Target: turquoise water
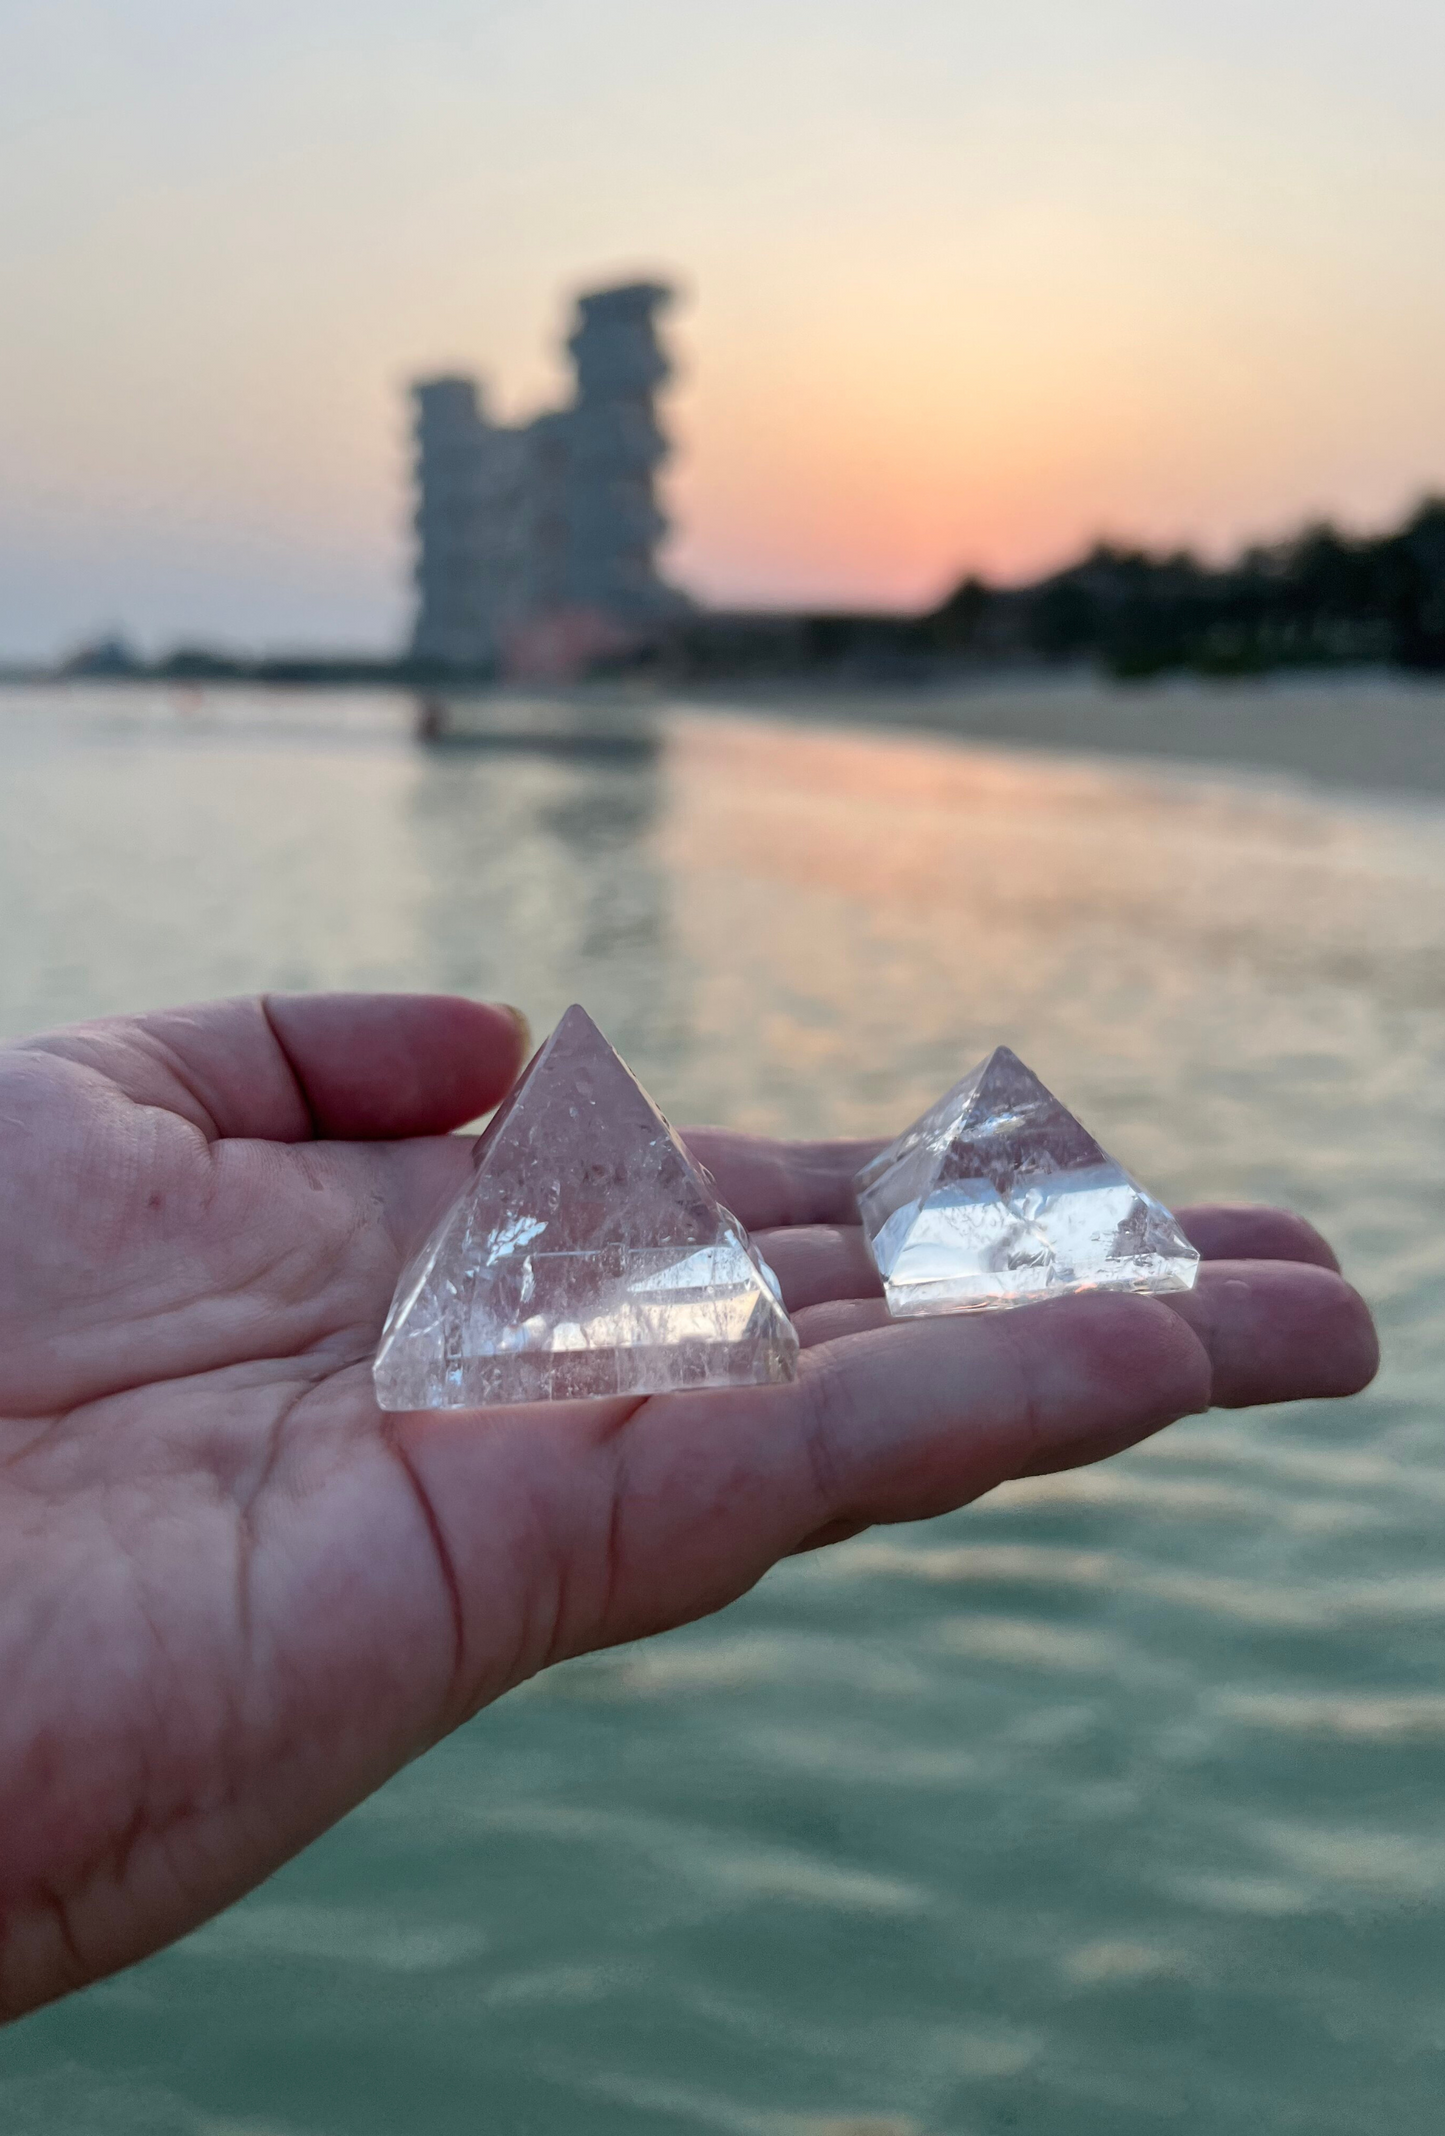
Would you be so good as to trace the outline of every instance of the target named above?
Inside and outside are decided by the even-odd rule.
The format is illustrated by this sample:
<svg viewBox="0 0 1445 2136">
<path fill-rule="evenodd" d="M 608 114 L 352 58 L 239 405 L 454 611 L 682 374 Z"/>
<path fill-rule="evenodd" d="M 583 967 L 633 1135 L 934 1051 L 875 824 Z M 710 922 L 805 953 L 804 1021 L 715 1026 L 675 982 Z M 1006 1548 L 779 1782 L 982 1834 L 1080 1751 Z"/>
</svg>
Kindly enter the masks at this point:
<svg viewBox="0 0 1445 2136">
<path fill-rule="evenodd" d="M 1262 773 L 1221 764 L 1209 694 L 1168 696 L 1169 745 L 1214 760 L 1207 770 L 663 707 L 649 761 L 416 748 L 400 701 L 139 693 L 0 696 L 0 1029 L 261 985 L 449 987 L 522 1002 L 540 1028 L 580 996 L 671 1113 L 785 1132 L 893 1130 L 991 1043 L 1007 1039 L 1167 1198 L 1279 1197 L 1326 1226 L 1382 1319 L 1386 1371 L 1357 1402 L 1194 1420 L 1107 1467 L 1015 1486 L 943 1522 L 877 1533 L 781 1569 L 722 1617 L 658 1641 L 568 1665 L 513 1695 L 392 1784 L 252 1898 L 172 1951 L 0 2036 L 0 2127 L 10 2136 L 984 2136 L 1208 2136 L 1233 2129 L 1434 2136 L 1445 2120 L 1445 803 L 1422 777 L 1367 798 Z M 1445 699 L 1399 691 L 1388 709 L 1410 764 L 1434 761 Z M 1363 707 L 1346 686 L 1317 692 L 1322 752 L 1336 765 Z M 1149 697 L 1112 708 L 1116 731 L 1148 727 Z M 1230 733 L 1249 729 L 1245 693 L 1227 698 Z"/>
</svg>

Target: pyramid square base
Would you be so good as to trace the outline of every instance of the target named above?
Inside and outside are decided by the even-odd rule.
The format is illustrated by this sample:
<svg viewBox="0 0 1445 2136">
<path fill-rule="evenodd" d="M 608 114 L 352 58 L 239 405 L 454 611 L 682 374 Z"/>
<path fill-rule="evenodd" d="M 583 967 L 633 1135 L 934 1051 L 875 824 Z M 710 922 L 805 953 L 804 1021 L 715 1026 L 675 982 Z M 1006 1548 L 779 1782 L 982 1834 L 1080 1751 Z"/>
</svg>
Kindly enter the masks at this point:
<svg viewBox="0 0 1445 2136">
<path fill-rule="evenodd" d="M 449 1372 L 434 1377 L 419 1375 L 411 1386 L 403 1369 L 378 1379 L 378 1396 L 385 1409 L 477 1408 L 535 1402 L 610 1397 L 642 1397 L 672 1392 L 787 1383 L 794 1375 L 794 1355 L 782 1346 L 690 1343 L 590 1350 L 569 1350 L 468 1357 Z"/>
</svg>

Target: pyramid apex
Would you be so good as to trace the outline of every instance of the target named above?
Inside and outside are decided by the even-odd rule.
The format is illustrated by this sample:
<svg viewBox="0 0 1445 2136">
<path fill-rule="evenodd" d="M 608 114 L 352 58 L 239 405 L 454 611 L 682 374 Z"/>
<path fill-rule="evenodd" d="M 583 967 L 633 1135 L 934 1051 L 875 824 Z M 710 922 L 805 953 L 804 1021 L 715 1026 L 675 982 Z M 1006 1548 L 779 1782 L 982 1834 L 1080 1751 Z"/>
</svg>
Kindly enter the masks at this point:
<svg viewBox="0 0 1445 2136">
<path fill-rule="evenodd" d="M 541 1051 L 549 1056 L 558 1051 L 569 1058 L 579 1051 L 583 1053 L 594 1051 L 621 1060 L 611 1042 L 588 1011 L 580 1003 L 573 1003 L 566 1008 L 545 1041 Z"/>
<path fill-rule="evenodd" d="M 1013 1049 L 1001 1043 L 989 1054 L 976 1071 L 975 1093 L 978 1098 L 995 1098 L 1006 1092 L 1012 1102 L 1019 1102 L 1029 1094 L 1040 1094 L 1052 1099 L 1052 1095 L 1037 1075 Z"/>
</svg>

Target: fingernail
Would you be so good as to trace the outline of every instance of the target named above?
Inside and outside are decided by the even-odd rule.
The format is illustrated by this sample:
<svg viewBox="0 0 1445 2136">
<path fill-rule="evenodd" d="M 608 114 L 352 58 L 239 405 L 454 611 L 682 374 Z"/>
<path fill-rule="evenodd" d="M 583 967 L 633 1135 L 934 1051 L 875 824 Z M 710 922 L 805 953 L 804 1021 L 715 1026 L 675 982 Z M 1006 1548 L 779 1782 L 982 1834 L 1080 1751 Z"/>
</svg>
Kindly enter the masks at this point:
<svg viewBox="0 0 1445 2136">
<path fill-rule="evenodd" d="M 532 1034 L 529 1020 L 524 1012 L 513 1004 L 498 1003 L 493 1005 L 511 1019 L 517 1031 L 521 1057 L 524 1061 L 530 1058 L 533 1048 Z"/>
</svg>

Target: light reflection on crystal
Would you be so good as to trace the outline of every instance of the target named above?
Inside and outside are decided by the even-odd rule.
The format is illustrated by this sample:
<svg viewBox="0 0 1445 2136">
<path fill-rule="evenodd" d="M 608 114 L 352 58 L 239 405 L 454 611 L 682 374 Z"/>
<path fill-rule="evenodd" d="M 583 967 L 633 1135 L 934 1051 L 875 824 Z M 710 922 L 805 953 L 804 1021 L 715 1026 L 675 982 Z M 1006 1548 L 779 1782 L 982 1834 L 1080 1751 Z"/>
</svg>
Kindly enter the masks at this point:
<svg viewBox="0 0 1445 2136">
<path fill-rule="evenodd" d="M 1155 1292 L 1189 1289 L 1197 1276 L 1198 1256 L 1166 1209 L 1125 1173 L 1009 1049 L 1000 1046 L 858 1174 L 857 1187 L 865 1238 L 884 1285 L 889 1312 L 899 1318 L 1013 1306 L 1089 1289 Z"/>
<path fill-rule="evenodd" d="M 676 1136 L 585 1012 L 573 1006 L 529 1067 L 477 1144 L 474 1176 L 399 1282 L 373 1370 L 379 1403 L 387 1409 L 420 1409 L 781 1382 L 794 1375 L 798 1343 L 772 1275 L 734 1217 L 722 1208 Z"/>
</svg>

